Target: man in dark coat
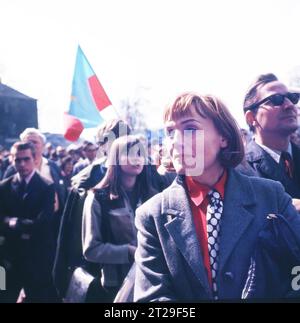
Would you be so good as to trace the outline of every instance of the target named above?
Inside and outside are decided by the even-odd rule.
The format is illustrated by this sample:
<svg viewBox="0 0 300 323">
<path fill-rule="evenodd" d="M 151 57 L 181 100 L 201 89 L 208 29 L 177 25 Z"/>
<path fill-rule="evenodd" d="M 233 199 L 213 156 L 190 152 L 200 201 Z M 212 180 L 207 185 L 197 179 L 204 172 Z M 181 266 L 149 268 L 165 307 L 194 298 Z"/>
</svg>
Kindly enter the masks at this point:
<svg viewBox="0 0 300 323">
<path fill-rule="evenodd" d="M 273 74 L 265 74 L 258 77 L 250 87 L 246 95 L 244 102 L 244 111 L 246 120 L 250 128 L 254 133 L 254 139 L 246 146 L 246 160 L 258 174 L 258 176 L 278 181 L 283 185 L 286 191 L 293 199 L 293 203 L 297 210 L 300 211 L 300 149 L 291 142 L 291 136 L 298 127 L 297 117 L 298 109 L 296 106 L 300 97 L 299 93 L 290 92 L 285 84 L 279 81 L 277 77 Z"/>
<path fill-rule="evenodd" d="M 53 227 L 54 235 L 57 237 L 62 214 L 67 196 L 67 191 L 63 183 L 63 180 L 60 174 L 60 170 L 56 163 L 48 159 L 43 156 L 46 140 L 45 136 L 37 129 L 33 128 L 26 128 L 20 135 L 20 139 L 23 141 L 30 142 L 34 145 L 35 151 L 35 167 L 41 176 L 45 178 L 50 182 L 54 182 L 55 194 L 55 212 L 54 216 Z M 3 177 L 3 179 L 7 178 L 15 174 L 17 170 L 14 165 L 11 165 L 6 171 Z"/>
<path fill-rule="evenodd" d="M 55 187 L 35 171 L 35 152 L 34 147 L 31 143 L 25 142 L 16 142 L 12 148 L 12 156 L 14 165 L 18 174 L 16 174 L 0 182 L 0 235 L 4 238 L 4 242 L 2 246 L 2 257 L 1 261 L 7 273 L 7 280 L 6 291 L 1 293 L 2 301 L 7 302 L 15 302 L 21 289 L 24 289 L 26 296 L 26 301 L 31 302 L 48 302 L 56 300 L 51 277 L 51 270 L 54 258 L 55 241 L 51 227 L 51 220 L 53 222 Z"/>
</svg>

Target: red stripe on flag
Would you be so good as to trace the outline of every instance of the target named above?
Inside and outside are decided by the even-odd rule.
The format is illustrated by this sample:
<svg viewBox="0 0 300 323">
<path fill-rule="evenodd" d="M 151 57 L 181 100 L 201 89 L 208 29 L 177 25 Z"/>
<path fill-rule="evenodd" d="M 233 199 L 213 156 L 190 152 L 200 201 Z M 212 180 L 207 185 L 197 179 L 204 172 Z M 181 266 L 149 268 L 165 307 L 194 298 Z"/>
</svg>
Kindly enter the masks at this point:
<svg viewBox="0 0 300 323">
<path fill-rule="evenodd" d="M 92 76 L 88 79 L 89 84 L 92 94 L 93 97 L 98 110 L 100 111 L 107 107 L 107 106 L 112 105 L 111 102 L 108 97 L 98 79 L 96 75 Z"/>
<path fill-rule="evenodd" d="M 75 141 L 78 140 L 78 139 L 84 128 L 84 127 L 80 120 L 75 117 L 65 113 L 64 116 L 64 129 L 66 129 L 65 132 L 64 136 L 67 140 L 71 141 Z"/>
</svg>

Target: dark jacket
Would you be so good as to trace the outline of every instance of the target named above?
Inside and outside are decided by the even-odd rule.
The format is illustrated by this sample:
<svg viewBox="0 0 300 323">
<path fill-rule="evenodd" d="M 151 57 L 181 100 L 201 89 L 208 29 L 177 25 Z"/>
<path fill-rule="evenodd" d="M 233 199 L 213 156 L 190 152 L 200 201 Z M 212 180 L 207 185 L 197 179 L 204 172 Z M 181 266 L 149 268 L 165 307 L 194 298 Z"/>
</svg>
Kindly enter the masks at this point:
<svg viewBox="0 0 300 323">
<path fill-rule="evenodd" d="M 242 296 L 243 299 L 259 299 L 263 298 L 280 300 L 286 298 L 300 298 L 300 289 L 299 280 L 295 275 L 300 271 L 300 223 L 293 222 L 292 215 L 283 216 L 280 214 L 273 214 L 269 216 L 266 224 L 259 234 L 254 252 L 251 261 L 246 282 Z"/>
<path fill-rule="evenodd" d="M 26 279 L 30 286 L 41 286 L 50 284 L 51 280 L 51 269 L 53 265 L 55 248 L 55 241 L 53 233 L 51 229 L 53 219 L 54 205 L 54 185 L 49 183 L 37 173 L 35 173 L 27 186 L 26 192 L 23 198 L 18 193 L 20 185 L 17 174 L 0 182 L 0 235 L 4 236 L 3 255 L 5 262 L 10 264 L 16 270 L 20 270 Z M 17 225 L 13 228 L 9 227 L 6 220 L 8 218 L 17 218 Z"/>
<path fill-rule="evenodd" d="M 50 169 L 50 173 L 53 180 L 54 186 L 55 191 L 57 195 L 59 204 L 59 208 L 55 213 L 53 223 L 53 232 L 57 240 L 57 238 L 61 219 L 68 193 L 68 191 L 65 186 L 63 180 L 61 176 L 59 167 L 56 164 L 56 163 L 50 160 L 47 160 Z M 3 178 L 7 178 L 15 174 L 16 174 L 16 170 L 14 166 L 15 165 L 10 165 L 6 171 Z"/>
<path fill-rule="evenodd" d="M 300 198 L 300 149 L 292 143 L 292 149 L 294 165 L 294 178 L 292 179 L 288 176 L 278 163 L 262 148 L 253 140 L 247 145 L 246 152 L 246 159 L 250 166 L 257 172 L 257 176 L 278 181 L 284 186 L 286 192 L 293 198 Z"/>
<path fill-rule="evenodd" d="M 64 297 L 68 287 L 70 279 L 76 267 L 82 267 L 90 273 L 96 276 L 98 267 L 86 261 L 83 256 L 81 235 L 82 233 L 82 215 L 84 202 L 87 195 L 87 190 L 95 186 L 103 177 L 105 173 L 101 164 L 93 164 L 83 170 L 72 179 L 73 186 L 68 196 L 60 225 L 53 271 L 53 277 L 55 285 L 61 297 Z"/>
<path fill-rule="evenodd" d="M 56 163 L 50 160 L 47 160 L 50 169 L 50 173 L 54 183 L 55 189 L 58 195 L 59 201 L 61 206 L 60 207 L 61 211 L 64 207 L 64 204 L 67 197 L 66 192 L 64 189 L 61 176 L 60 173 L 60 169 L 56 164 Z M 13 166 L 15 165 L 10 165 L 4 174 L 3 179 L 5 179 L 13 175 L 17 172 L 15 167 Z"/>
</svg>

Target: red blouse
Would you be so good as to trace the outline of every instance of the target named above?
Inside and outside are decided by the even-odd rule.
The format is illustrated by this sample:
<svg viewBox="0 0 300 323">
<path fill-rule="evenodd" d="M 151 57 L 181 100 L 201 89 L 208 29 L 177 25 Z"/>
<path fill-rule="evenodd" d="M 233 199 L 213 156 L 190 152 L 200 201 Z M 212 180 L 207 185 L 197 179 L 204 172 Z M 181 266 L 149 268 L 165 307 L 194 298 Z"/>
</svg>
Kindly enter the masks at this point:
<svg viewBox="0 0 300 323">
<path fill-rule="evenodd" d="M 197 236 L 200 246 L 202 252 L 204 265 L 207 272 L 208 280 L 212 287 L 212 279 L 208 249 L 207 228 L 206 214 L 207 208 L 209 202 L 207 196 L 211 188 L 201 184 L 193 180 L 192 177 L 186 176 L 185 179 L 188 190 L 190 202 Z M 227 172 L 225 171 L 219 181 L 215 184 L 213 188 L 217 190 L 220 194 L 224 201 L 224 196 L 225 186 L 227 178 Z"/>
</svg>

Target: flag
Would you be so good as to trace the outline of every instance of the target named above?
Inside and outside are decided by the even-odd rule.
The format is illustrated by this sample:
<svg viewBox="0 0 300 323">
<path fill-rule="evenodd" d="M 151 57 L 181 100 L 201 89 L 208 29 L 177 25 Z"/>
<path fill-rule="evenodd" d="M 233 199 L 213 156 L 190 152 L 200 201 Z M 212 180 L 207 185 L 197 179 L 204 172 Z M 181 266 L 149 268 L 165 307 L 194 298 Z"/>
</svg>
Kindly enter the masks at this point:
<svg viewBox="0 0 300 323">
<path fill-rule="evenodd" d="M 65 132 L 64 137 L 71 141 L 76 141 L 79 137 L 83 129 L 96 127 L 108 118 L 116 117 L 116 113 L 107 95 L 81 48 L 78 45 L 78 48 L 72 85 L 72 92 L 70 105 L 68 110 L 64 115 L 64 124 Z"/>
</svg>

